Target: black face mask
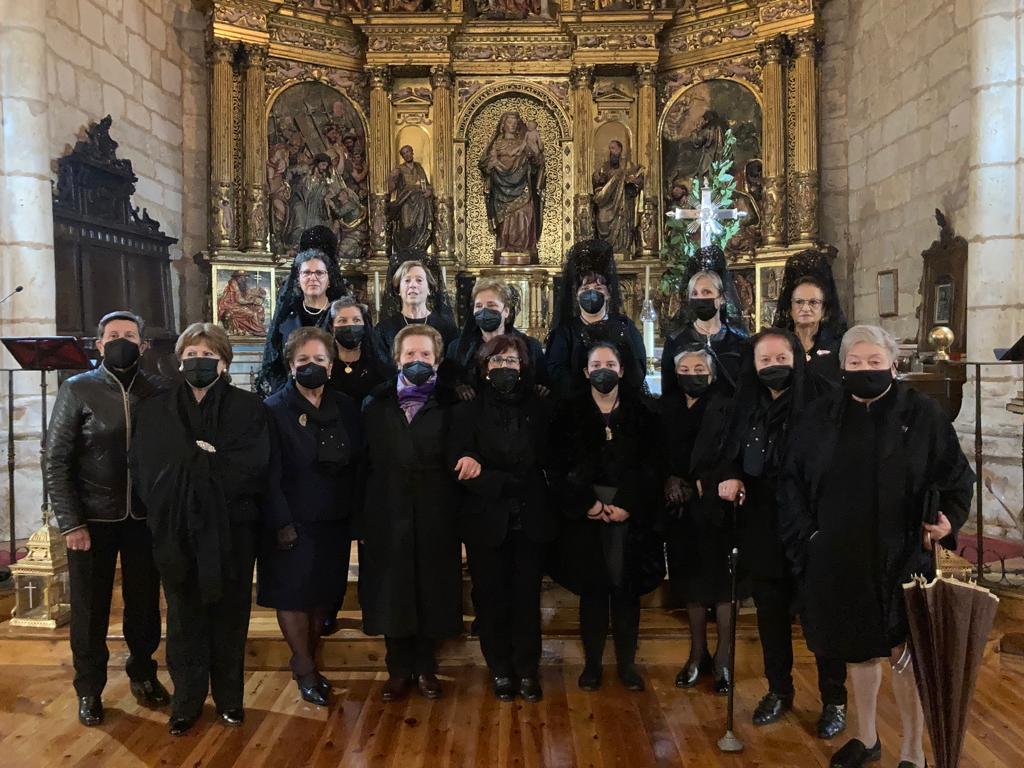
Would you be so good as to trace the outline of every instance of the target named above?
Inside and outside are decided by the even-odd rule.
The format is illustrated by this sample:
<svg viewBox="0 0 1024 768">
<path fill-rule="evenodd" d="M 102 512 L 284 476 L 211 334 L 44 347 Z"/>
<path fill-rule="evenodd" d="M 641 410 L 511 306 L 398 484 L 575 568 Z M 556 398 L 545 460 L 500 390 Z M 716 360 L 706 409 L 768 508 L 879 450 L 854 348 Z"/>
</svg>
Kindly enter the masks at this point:
<svg viewBox="0 0 1024 768">
<path fill-rule="evenodd" d="M 484 308 L 474 313 L 474 319 L 479 329 L 484 332 L 490 333 L 495 331 L 501 326 L 502 322 L 501 312 L 488 308 Z"/>
<path fill-rule="evenodd" d="M 873 399 L 882 395 L 893 383 L 892 369 L 876 370 L 842 370 L 842 382 L 844 389 L 848 394 L 864 399 Z"/>
<path fill-rule="evenodd" d="M 788 388 L 792 382 L 793 372 L 793 367 L 784 365 L 773 365 L 762 369 L 757 372 L 758 378 L 763 385 L 769 389 L 776 391 L 782 391 Z"/>
<path fill-rule="evenodd" d="M 346 325 L 340 326 L 334 330 L 334 335 L 336 342 L 346 349 L 353 350 L 359 347 L 365 335 L 365 325 Z"/>
<path fill-rule="evenodd" d="M 710 387 L 709 378 L 707 374 L 677 374 L 677 381 L 680 388 L 686 395 L 695 398 L 702 396 Z"/>
<path fill-rule="evenodd" d="M 123 370 L 130 368 L 138 361 L 141 353 L 139 344 L 126 338 L 118 338 L 104 344 L 103 357 L 105 363 L 112 368 Z"/>
<path fill-rule="evenodd" d="M 329 379 L 329 374 L 326 367 L 312 362 L 296 368 L 295 379 L 298 384 L 308 389 L 316 389 L 326 384 Z"/>
<path fill-rule="evenodd" d="M 688 303 L 695 313 L 698 319 L 705 322 L 711 320 L 719 313 L 719 309 L 716 305 L 716 299 L 704 298 L 689 298 Z"/>
<path fill-rule="evenodd" d="M 414 361 L 416 362 L 407 363 L 402 366 L 402 373 L 406 380 L 412 384 L 418 386 L 427 382 L 434 373 L 433 367 L 426 363 L 421 361 Z"/>
<path fill-rule="evenodd" d="M 205 389 L 217 381 L 220 376 L 218 371 L 219 359 L 206 357 L 185 358 L 181 363 L 184 379 L 192 386 L 198 389 Z"/>
<path fill-rule="evenodd" d="M 606 368 L 601 368 L 590 372 L 589 380 L 593 388 L 601 394 L 608 394 L 619 384 L 619 375 L 616 371 Z"/>
<path fill-rule="evenodd" d="M 502 367 L 493 369 L 488 372 L 488 380 L 497 392 L 504 395 L 510 394 L 516 387 L 520 379 L 520 372 L 513 368 Z"/>
<path fill-rule="evenodd" d="M 603 293 L 595 289 L 588 289 L 578 294 L 578 301 L 581 308 L 585 313 L 593 315 L 600 313 L 604 307 L 606 299 Z"/>
</svg>

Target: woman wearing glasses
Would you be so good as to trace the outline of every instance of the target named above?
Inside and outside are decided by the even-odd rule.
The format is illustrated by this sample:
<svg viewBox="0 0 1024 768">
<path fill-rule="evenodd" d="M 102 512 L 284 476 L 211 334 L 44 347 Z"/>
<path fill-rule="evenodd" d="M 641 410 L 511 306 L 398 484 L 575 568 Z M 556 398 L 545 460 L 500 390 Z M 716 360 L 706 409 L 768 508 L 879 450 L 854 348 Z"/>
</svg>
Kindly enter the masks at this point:
<svg viewBox="0 0 1024 768">
<path fill-rule="evenodd" d="M 541 649 L 540 599 L 544 545 L 554 537 L 554 523 L 547 508 L 547 487 L 544 471 L 551 401 L 538 396 L 534 384 L 534 363 L 523 335 L 499 335 L 483 343 L 477 354 L 479 390 L 475 398 L 456 407 L 449 438 L 450 466 L 478 467 L 478 474 L 470 479 L 460 472 L 459 480 L 464 489 L 461 506 L 461 529 L 468 553 L 482 651 L 491 673 L 494 695 L 501 701 L 512 701 L 517 694 L 529 702 L 539 701 L 542 695 L 538 674 Z"/>
<path fill-rule="evenodd" d="M 341 273 L 330 251 L 334 245 L 324 237 L 315 242 L 321 247 L 311 247 L 301 251 L 295 258 L 290 274 L 278 297 L 278 304 L 267 336 L 262 365 L 255 389 L 265 398 L 285 385 L 289 377 L 288 367 L 283 357 L 283 347 L 290 333 L 299 327 L 317 327 L 331 333 L 330 303 L 346 294 L 346 290 Z M 303 243 L 311 241 L 304 233 Z M 333 236 L 328 229 L 326 234 Z"/>
</svg>

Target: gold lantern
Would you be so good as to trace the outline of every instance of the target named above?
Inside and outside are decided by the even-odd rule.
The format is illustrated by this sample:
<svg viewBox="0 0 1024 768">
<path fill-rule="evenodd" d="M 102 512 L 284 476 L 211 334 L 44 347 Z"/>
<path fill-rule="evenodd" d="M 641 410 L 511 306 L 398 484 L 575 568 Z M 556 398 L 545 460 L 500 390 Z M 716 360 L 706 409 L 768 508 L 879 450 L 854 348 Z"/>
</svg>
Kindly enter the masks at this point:
<svg viewBox="0 0 1024 768">
<path fill-rule="evenodd" d="M 66 623 L 70 617 L 69 581 L 67 551 L 63 536 L 57 528 L 50 525 L 48 513 L 44 518 L 43 526 L 30 537 L 27 545 L 28 555 L 10 567 L 14 582 L 15 604 L 10 622 L 11 626 L 38 627 L 54 629 Z"/>
</svg>

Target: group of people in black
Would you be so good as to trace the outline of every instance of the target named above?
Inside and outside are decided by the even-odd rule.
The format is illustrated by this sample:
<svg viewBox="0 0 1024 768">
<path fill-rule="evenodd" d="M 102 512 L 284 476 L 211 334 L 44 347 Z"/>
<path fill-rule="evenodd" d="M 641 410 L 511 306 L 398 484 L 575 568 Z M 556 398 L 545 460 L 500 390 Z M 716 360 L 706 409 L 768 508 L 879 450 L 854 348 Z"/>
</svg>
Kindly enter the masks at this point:
<svg viewBox="0 0 1024 768">
<path fill-rule="evenodd" d="M 932 402 L 895 380 L 896 343 L 880 328 L 860 325 L 846 332 L 833 282 L 816 253 L 790 260 L 778 324 L 748 339 L 728 310 L 729 276 L 719 251 L 689 277 L 684 320 L 664 345 L 661 398 L 649 396 L 643 340 L 623 310 L 614 259 L 606 244 L 588 240 L 570 250 L 559 282 L 556 311 L 545 347 L 515 327 L 516 296 L 502 281 L 484 277 L 475 282 L 460 333 L 430 263 L 415 258 L 397 263 L 390 278 L 400 309 L 374 329 L 368 309 L 349 296 L 328 244 L 300 251 L 280 298 L 255 395 L 230 384 L 231 344 L 222 328 L 205 322 L 188 326 L 176 343 L 182 381 L 168 386 L 139 368 L 145 345 L 142 319 L 126 311 L 100 320 L 98 369 L 70 378 L 60 390 L 51 428 L 48 470 L 54 508 L 70 553 L 75 684 L 83 724 L 100 723 L 107 657 L 105 641 L 116 557 L 121 556 L 129 675 L 135 695 L 148 706 L 171 705 L 170 733 L 185 734 L 199 718 L 208 689 L 225 724 L 242 723 L 244 651 L 255 563 L 258 603 L 276 610 L 300 696 L 327 706 L 332 686 L 316 667 L 320 638 L 335 631 L 348 580 L 350 543 L 358 541 L 360 603 L 364 633 L 385 636 L 387 676 L 383 700 L 442 696 L 436 653 L 438 642 L 463 633 L 462 546 L 471 576 L 475 626 L 498 700 L 541 700 L 541 584 L 545 573 L 577 595 L 585 663 L 577 684 L 586 691 L 600 688 L 609 626 L 619 681 L 630 691 L 646 687 L 636 662 L 641 596 L 659 586 L 666 573 L 690 623 L 690 648 L 675 685 L 689 689 L 707 675 L 716 693 L 730 691 L 730 551 L 738 546 L 740 597 L 754 596 L 768 689 L 752 715 L 757 726 L 778 721 L 793 704 L 792 620 L 798 612 L 817 663 L 822 706 L 817 735 L 829 739 L 846 728 L 846 678 L 853 688 L 860 732 L 834 755 L 832 766 L 861 766 L 881 753 L 873 719 L 883 658 L 889 658 L 904 727 L 900 767 L 922 766 L 920 705 L 912 679 L 900 585 L 915 573 L 930 573 L 933 541 L 951 542 L 966 517 L 973 477 L 948 421 Z M 159 583 L 167 597 L 167 659 L 174 697 L 159 684 L 152 656 L 160 639 Z M 941 513 L 930 523 L 923 518 L 922 498 L 934 495 Z M 713 654 L 706 634 L 711 617 L 718 627 Z"/>
</svg>

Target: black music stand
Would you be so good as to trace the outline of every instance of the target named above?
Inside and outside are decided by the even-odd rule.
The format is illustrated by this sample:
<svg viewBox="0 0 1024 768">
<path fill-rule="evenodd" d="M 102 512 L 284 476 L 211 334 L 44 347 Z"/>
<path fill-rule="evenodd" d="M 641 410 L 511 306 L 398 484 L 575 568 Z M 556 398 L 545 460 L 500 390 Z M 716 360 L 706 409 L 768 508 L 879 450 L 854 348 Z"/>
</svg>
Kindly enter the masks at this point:
<svg viewBox="0 0 1024 768">
<path fill-rule="evenodd" d="M 40 370 L 42 409 L 40 449 L 40 463 L 43 481 L 43 493 L 41 509 L 45 521 L 48 508 L 48 488 L 46 475 L 47 423 L 47 387 L 46 374 L 51 371 L 92 369 L 93 365 L 76 337 L 70 336 L 52 337 L 5 337 L 0 340 L 23 370 Z M 8 370 L 8 459 L 10 547 L 10 564 L 16 562 L 15 524 L 15 450 L 14 427 L 14 370 Z"/>
</svg>

